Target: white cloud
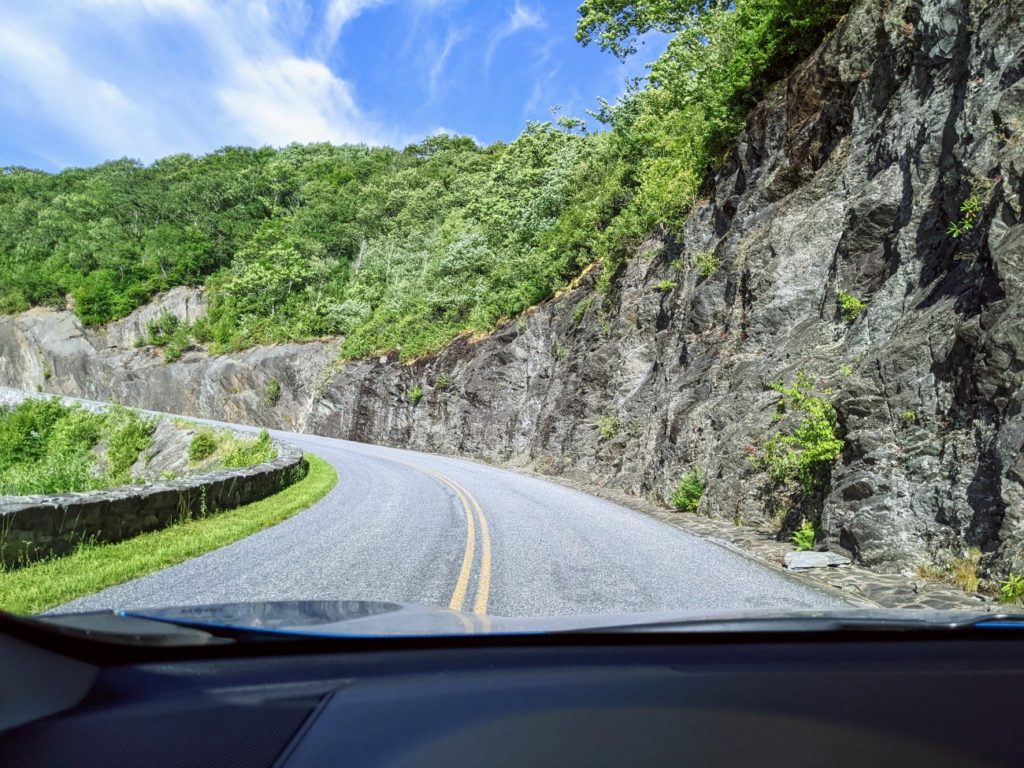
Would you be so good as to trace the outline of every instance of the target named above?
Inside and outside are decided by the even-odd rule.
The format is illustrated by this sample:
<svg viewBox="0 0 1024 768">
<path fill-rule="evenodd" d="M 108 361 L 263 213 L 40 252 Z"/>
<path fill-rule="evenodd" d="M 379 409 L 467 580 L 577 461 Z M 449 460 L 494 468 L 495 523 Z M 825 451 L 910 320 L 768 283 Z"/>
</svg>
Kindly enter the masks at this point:
<svg viewBox="0 0 1024 768">
<path fill-rule="evenodd" d="M 359 16 L 364 10 L 387 3 L 391 0 L 331 0 L 326 11 L 323 24 L 323 29 L 320 37 L 319 48 L 321 55 L 326 55 L 335 45 L 345 24 Z"/>
<path fill-rule="evenodd" d="M 295 142 L 331 141 L 338 143 L 372 141 L 378 138 L 361 118 L 347 83 L 333 75 L 328 68 L 319 62 L 291 57 L 257 61 L 242 60 L 235 63 L 232 81 L 217 91 L 217 99 L 225 111 L 253 142 L 280 145 Z"/>
<path fill-rule="evenodd" d="M 539 13 L 528 7 L 517 2 L 507 20 L 492 33 L 485 54 L 485 69 L 489 70 L 495 53 L 500 43 L 509 37 L 523 30 L 530 29 L 542 29 L 547 25 Z"/>
<path fill-rule="evenodd" d="M 9 80 L 7 100 L 22 98 L 28 99 L 30 111 L 48 116 L 52 122 L 63 124 L 77 141 L 100 149 L 108 157 L 119 157 L 126 154 L 151 157 L 169 152 L 171 146 L 164 142 L 151 115 L 141 106 L 128 97 L 117 85 L 84 72 L 57 47 L 36 35 L 32 30 L 14 24 L 9 21 L 0 25 L 0 80 Z"/>
<path fill-rule="evenodd" d="M 0 82 L 9 81 L 7 90 L 32 103 L 31 114 L 44 113 L 57 131 L 67 134 L 102 157 L 130 155 L 146 160 L 177 151 L 205 151 L 227 144 L 250 143 L 278 145 L 317 141 L 398 144 L 408 137 L 391 128 L 383 128 L 358 108 L 351 84 L 336 74 L 319 58 L 299 54 L 297 40 L 310 21 L 309 7 L 299 0 L 83 0 L 76 7 L 59 0 L 44 0 L 31 12 L 0 9 Z M 146 43 L 168 23 L 186 43 L 201 75 L 192 72 L 175 81 L 177 73 L 157 58 L 145 58 Z M 336 0 L 326 9 L 324 46 L 332 47 L 344 25 L 366 8 L 388 0 Z M 98 58 L 90 46 L 90 34 L 114 34 L 127 48 Z M 138 77 L 131 71 L 119 72 L 119 66 L 136 63 L 146 71 Z M 163 70 L 169 74 L 154 84 Z"/>
<path fill-rule="evenodd" d="M 444 44 L 434 61 L 430 69 L 428 81 L 430 98 L 432 100 L 436 99 L 440 91 L 441 81 L 445 66 L 450 55 L 457 44 L 465 37 L 465 33 L 460 30 L 451 29 L 448 33 Z"/>
</svg>

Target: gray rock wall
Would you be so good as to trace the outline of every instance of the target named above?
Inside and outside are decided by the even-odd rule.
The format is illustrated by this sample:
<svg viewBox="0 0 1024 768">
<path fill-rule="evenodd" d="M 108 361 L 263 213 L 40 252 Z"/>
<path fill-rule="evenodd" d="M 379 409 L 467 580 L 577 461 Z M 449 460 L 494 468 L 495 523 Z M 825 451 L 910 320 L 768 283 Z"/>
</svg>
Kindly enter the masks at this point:
<svg viewBox="0 0 1024 768">
<path fill-rule="evenodd" d="M 469 456 L 534 468 L 664 501 L 682 472 L 697 468 L 709 482 L 698 512 L 739 522 L 775 515 L 787 526 L 806 516 L 820 522 L 826 546 L 882 570 L 910 570 L 925 562 L 947 562 L 977 545 L 985 573 L 1024 572 L 1024 318 L 1021 284 L 1024 279 L 1024 24 L 1017 0 L 897 0 L 859 3 L 822 47 L 759 105 L 723 169 L 706 181 L 706 198 L 696 206 L 680 240 L 653 236 L 615 278 L 612 297 L 597 296 L 592 272 L 574 289 L 479 339 L 460 338 L 438 354 L 405 365 L 392 356 L 331 366 L 336 347 L 326 343 L 284 345 L 213 358 L 195 352 L 168 366 L 147 351 L 104 348 L 68 314 L 37 310 L 0 321 L 0 381 L 168 410 Z M 846 442 L 828 493 L 812 499 L 779 493 L 751 459 L 777 427 L 772 382 L 791 379 L 802 369 L 831 391 Z M 972 191 L 984 202 L 974 231 L 954 239 L 945 230 Z M 867 301 L 867 310 L 853 324 L 841 320 L 835 298 L 840 289 Z M 692 257 L 711 249 L 721 265 L 713 275 L 700 276 Z M 268 408 L 260 396 L 272 376 L 283 385 L 280 403 Z M 426 393 L 415 405 L 404 394 L 416 384 Z M 598 429 L 603 416 L 617 427 L 609 437 Z M 664 278 L 678 283 L 672 291 L 657 290 Z"/>
</svg>

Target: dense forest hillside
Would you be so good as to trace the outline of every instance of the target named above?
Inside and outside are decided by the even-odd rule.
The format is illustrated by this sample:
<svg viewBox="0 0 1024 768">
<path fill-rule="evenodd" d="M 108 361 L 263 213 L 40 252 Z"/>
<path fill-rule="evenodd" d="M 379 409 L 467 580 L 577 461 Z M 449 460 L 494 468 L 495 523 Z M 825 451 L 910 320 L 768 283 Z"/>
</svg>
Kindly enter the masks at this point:
<svg viewBox="0 0 1024 768">
<path fill-rule="evenodd" d="M 657 225 L 679 229 L 696 197 L 708 166 L 719 160 L 742 126 L 745 114 L 766 88 L 812 49 L 849 4 L 847 0 L 747 0 L 690 7 L 677 3 L 636 3 L 589 0 L 581 5 L 578 38 L 626 57 L 636 36 L 653 29 L 676 33 L 665 54 L 651 67 L 649 81 L 635 84 L 618 104 L 602 103 L 597 115 L 608 129 L 589 133 L 583 120 L 563 116 L 550 123 L 533 123 L 512 143 L 481 147 L 468 138 L 437 136 L 401 150 L 360 146 L 296 145 L 281 149 L 230 147 L 203 157 L 170 156 L 145 167 L 129 158 L 54 174 L 7 167 L 0 176 L 0 313 L 15 313 L 33 306 L 71 307 L 87 326 L 121 318 L 160 292 L 178 285 L 206 285 L 210 314 L 195 327 L 166 326 L 155 339 L 177 351 L 197 341 L 219 352 L 265 343 L 345 335 L 341 353 L 347 359 L 398 347 L 404 359 L 437 349 L 463 330 L 485 330 L 548 297 L 595 261 L 605 263 L 608 282 L 630 251 Z"/>
</svg>

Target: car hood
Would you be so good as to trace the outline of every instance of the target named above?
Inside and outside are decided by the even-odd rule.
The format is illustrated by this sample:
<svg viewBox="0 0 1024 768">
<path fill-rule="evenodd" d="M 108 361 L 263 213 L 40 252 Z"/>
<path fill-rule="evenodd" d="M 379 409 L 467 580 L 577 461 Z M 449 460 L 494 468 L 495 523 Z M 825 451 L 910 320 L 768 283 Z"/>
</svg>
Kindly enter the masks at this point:
<svg viewBox="0 0 1024 768">
<path fill-rule="evenodd" d="M 401 603 L 361 600 L 331 601 L 276 601 L 116 611 L 121 617 L 168 622 L 198 629 L 226 629 L 278 635 L 335 637 L 432 636 L 574 632 L 727 632 L 902 628 L 950 629 L 1007 619 L 1006 615 L 978 612 L 959 612 L 906 609 L 751 610 L 733 611 L 671 611 L 637 614 L 527 618 L 511 618 L 463 613 L 449 609 Z"/>
</svg>

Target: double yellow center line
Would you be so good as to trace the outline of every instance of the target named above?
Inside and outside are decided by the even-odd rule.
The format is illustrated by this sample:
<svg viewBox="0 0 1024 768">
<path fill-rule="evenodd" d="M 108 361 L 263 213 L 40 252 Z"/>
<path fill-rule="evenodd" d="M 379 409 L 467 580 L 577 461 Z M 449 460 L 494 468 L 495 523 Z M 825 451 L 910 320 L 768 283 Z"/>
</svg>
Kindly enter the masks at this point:
<svg viewBox="0 0 1024 768">
<path fill-rule="evenodd" d="M 472 612 L 485 617 L 487 613 L 491 575 L 491 542 L 487 520 L 479 503 L 471 493 L 458 483 L 445 475 L 397 459 L 389 458 L 388 460 L 408 467 L 433 478 L 452 490 L 461 503 L 465 513 L 467 530 L 465 550 L 460 570 L 449 606 L 452 610 L 463 611 L 469 589 L 475 556 L 477 532 L 478 526 L 481 546 L 479 574 L 477 581 L 475 598 L 472 607 Z"/>
</svg>

